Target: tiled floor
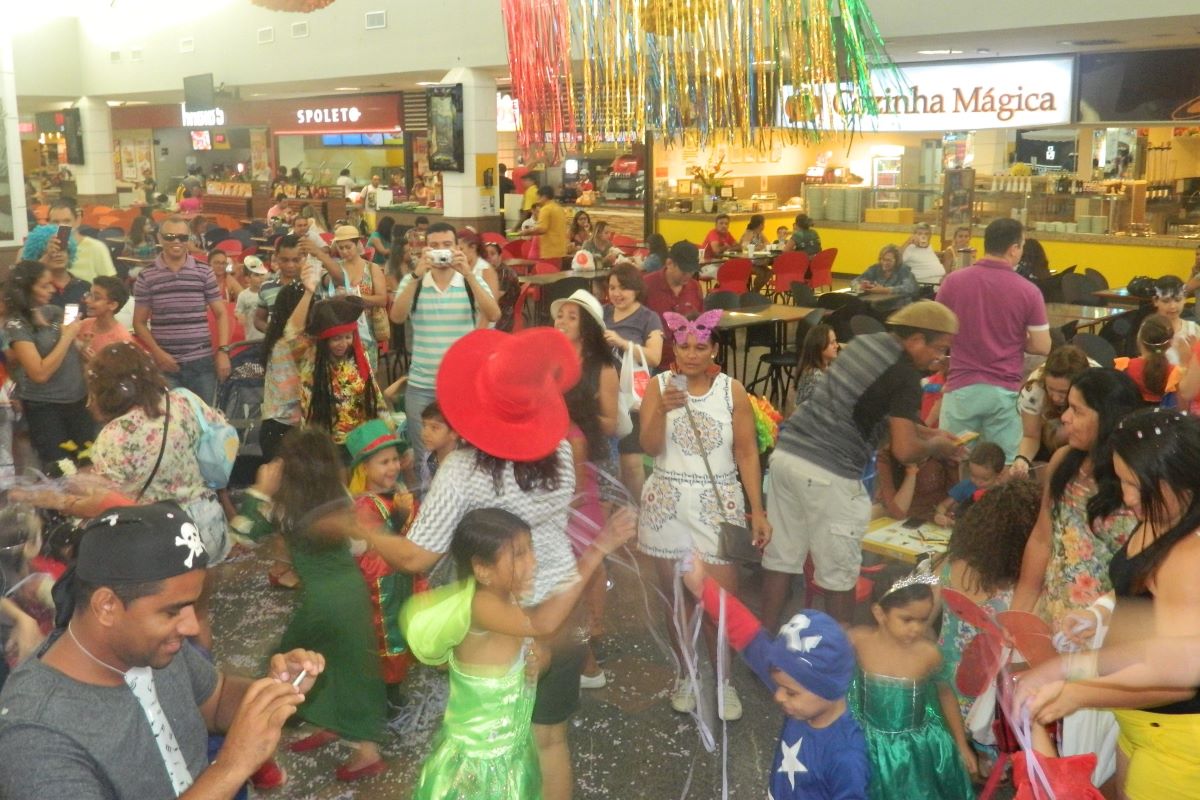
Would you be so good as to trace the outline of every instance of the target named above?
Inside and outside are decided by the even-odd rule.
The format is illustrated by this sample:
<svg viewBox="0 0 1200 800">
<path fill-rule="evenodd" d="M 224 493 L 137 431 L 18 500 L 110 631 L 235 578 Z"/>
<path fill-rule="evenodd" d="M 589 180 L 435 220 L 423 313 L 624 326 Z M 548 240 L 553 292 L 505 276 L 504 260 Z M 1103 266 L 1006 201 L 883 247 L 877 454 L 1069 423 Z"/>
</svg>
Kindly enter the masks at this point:
<svg viewBox="0 0 1200 800">
<path fill-rule="evenodd" d="M 726 727 L 715 726 L 716 750 L 710 753 L 703 747 L 693 718 L 671 712 L 667 697 L 674 669 L 670 658 L 659 648 L 649 630 L 663 631 L 662 602 L 627 568 L 612 569 L 614 585 L 608 596 L 611 654 L 605 666 L 610 682 L 606 688 L 584 692 L 582 708 L 571 724 L 570 737 L 578 800 L 597 798 L 721 798 L 723 775 L 731 798 L 762 798 L 782 717 L 768 693 L 736 659 L 733 678 L 745 705 L 745 718 Z M 290 774 L 289 785 L 260 797 L 321 800 L 348 798 L 401 800 L 408 797 L 439 720 L 434 698 L 443 688 L 441 675 L 421 666 L 409 678 L 409 727 L 416 726 L 404 734 L 390 733 L 384 749 L 391 767 L 386 774 L 350 786 L 336 782 L 332 770 L 348 753 L 336 746 L 300 756 L 281 750 L 279 761 Z M 221 578 L 215 604 L 216 655 L 220 664 L 231 672 L 259 675 L 282 632 L 295 595 L 266 587 L 266 562 L 257 554 L 244 555 L 219 568 Z M 749 572 L 744 595 L 754 604 L 759 590 Z M 285 742 L 305 735 L 304 729 L 285 730 Z M 728 746 L 719 746 L 724 732 Z"/>
</svg>

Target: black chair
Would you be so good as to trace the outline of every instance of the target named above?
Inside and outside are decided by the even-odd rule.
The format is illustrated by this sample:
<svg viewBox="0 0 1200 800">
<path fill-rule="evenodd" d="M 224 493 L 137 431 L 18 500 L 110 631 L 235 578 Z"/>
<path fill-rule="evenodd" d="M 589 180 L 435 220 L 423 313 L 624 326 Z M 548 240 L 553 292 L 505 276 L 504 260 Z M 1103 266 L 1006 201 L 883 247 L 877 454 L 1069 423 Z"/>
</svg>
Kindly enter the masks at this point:
<svg viewBox="0 0 1200 800">
<path fill-rule="evenodd" d="M 93 226 L 85 225 L 80 225 L 77 230 L 78 234 L 81 236 L 98 239 L 100 238 L 100 231 Z"/>
<path fill-rule="evenodd" d="M 735 310 L 740 307 L 739 295 L 731 291 L 718 291 L 710 292 L 704 299 L 704 306 L 706 311 L 714 309 Z"/>
<path fill-rule="evenodd" d="M 1040 281 L 1034 281 L 1042 293 L 1046 303 L 1058 303 L 1065 302 L 1063 291 L 1063 283 L 1065 276 L 1074 274 L 1077 266 L 1073 265 L 1050 277 Z"/>
<path fill-rule="evenodd" d="M 216 226 L 210 226 L 202 236 L 206 244 L 206 248 L 210 249 L 220 242 L 232 238 L 228 229 Z"/>
<path fill-rule="evenodd" d="M 1109 284 L 1105 276 L 1098 271 L 1092 268 L 1085 268 L 1085 275 L 1099 285 L 1099 290 L 1109 289 Z"/>
<path fill-rule="evenodd" d="M 123 254 L 125 250 L 125 243 L 121 241 L 105 240 L 101 240 L 106 246 L 115 265 L 115 263 L 117 258 Z"/>
<path fill-rule="evenodd" d="M 850 322 L 855 316 L 870 316 L 871 312 L 868 304 L 859 298 L 849 294 L 832 292 L 828 292 L 817 296 L 817 308 L 827 309 L 832 312 L 823 320 L 833 327 L 839 341 L 845 343 L 851 341 L 855 334 Z"/>
<path fill-rule="evenodd" d="M 1061 275 L 1062 301 L 1066 303 L 1077 304 L 1082 304 L 1084 301 L 1085 289 L 1085 278 L 1083 275 L 1071 273 Z"/>
<path fill-rule="evenodd" d="M 782 409 L 789 390 L 799 377 L 796 373 L 800 352 L 804 341 L 809 331 L 823 320 L 827 311 L 815 310 L 798 323 L 792 341 L 794 347 L 772 353 L 764 354 L 758 362 L 753 379 L 745 386 L 749 392 L 762 381 L 765 387 L 765 395 L 778 409 Z M 760 371 L 765 364 L 767 371 L 760 379 Z"/>
<path fill-rule="evenodd" d="M 783 325 L 771 324 L 750 326 L 746 328 L 743 344 L 743 370 L 748 372 L 749 358 L 749 350 L 754 347 L 763 347 L 767 349 L 768 354 L 778 352 L 784 348 L 783 335 Z M 761 310 L 772 305 L 772 298 L 753 292 L 739 295 L 739 310 L 750 312 Z"/>
<path fill-rule="evenodd" d="M 553 283 L 548 284 L 542 287 L 542 304 L 546 309 L 556 300 L 565 299 L 578 290 L 590 290 L 590 280 L 582 277 L 567 277 Z"/>
<path fill-rule="evenodd" d="M 738 296 L 739 300 L 739 308 L 743 310 L 760 310 L 773 304 L 772 298 L 764 295 L 752 292 L 749 292 Z"/>
<path fill-rule="evenodd" d="M 256 245 L 257 243 L 253 241 L 250 230 L 246 228 L 240 228 L 230 232 L 230 238 L 235 240 L 241 244 L 244 250 Z"/>
<path fill-rule="evenodd" d="M 1056 329 L 1064 344 L 1071 343 L 1077 334 L 1078 320 L 1073 320 L 1064 324 Z M 1054 331 L 1051 332 L 1053 336 Z"/>
<path fill-rule="evenodd" d="M 850 320 L 850 325 L 851 329 L 855 335 L 861 335 L 885 332 L 885 324 L 875 317 L 867 315 L 855 315 Z"/>
<path fill-rule="evenodd" d="M 126 233 L 122 228 L 115 226 L 110 226 L 103 229 L 99 233 L 99 238 L 104 240 L 125 238 Z"/>
<path fill-rule="evenodd" d="M 793 282 L 790 287 L 790 291 L 794 304 L 800 307 L 814 307 L 816 304 L 816 295 L 812 287 L 806 283 L 798 282 Z"/>
<path fill-rule="evenodd" d="M 1094 334 L 1082 333 L 1074 337 L 1072 344 L 1080 348 L 1094 361 L 1102 367 L 1111 368 L 1117 355 L 1116 351 L 1110 342 L 1100 336 Z"/>
</svg>

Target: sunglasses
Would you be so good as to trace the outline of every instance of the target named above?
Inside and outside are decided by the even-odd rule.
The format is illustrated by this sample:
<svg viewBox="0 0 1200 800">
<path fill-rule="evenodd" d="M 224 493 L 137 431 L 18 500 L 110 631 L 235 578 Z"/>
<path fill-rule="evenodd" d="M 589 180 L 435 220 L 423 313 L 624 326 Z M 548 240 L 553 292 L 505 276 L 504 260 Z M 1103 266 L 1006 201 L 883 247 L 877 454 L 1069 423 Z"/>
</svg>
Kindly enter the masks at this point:
<svg viewBox="0 0 1200 800">
<path fill-rule="evenodd" d="M 186 242 L 190 239 L 190 234 L 182 233 L 173 234 L 165 233 L 160 233 L 159 238 L 164 241 L 173 242 Z"/>
</svg>

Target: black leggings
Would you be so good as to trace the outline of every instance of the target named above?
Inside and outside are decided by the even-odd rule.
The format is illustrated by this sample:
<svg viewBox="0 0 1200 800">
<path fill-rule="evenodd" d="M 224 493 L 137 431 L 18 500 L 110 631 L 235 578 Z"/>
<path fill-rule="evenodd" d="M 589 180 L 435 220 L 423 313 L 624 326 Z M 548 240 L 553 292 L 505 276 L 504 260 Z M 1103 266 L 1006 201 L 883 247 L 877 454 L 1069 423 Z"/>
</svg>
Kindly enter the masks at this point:
<svg viewBox="0 0 1200 800">
<path fill-rule="evenodd" d="M 44 471 L 48 474 L 58 475 L 57 462 L 64 458 L 74 459 L 83 448 L 95 440 L 96 426 L 84 400 L 68 403 L 60 403 L 25 400 L 23 406 L 31 441 Z M 75 450 L 63 449 L 62 444 L 74 442 Z"/>
</svg>

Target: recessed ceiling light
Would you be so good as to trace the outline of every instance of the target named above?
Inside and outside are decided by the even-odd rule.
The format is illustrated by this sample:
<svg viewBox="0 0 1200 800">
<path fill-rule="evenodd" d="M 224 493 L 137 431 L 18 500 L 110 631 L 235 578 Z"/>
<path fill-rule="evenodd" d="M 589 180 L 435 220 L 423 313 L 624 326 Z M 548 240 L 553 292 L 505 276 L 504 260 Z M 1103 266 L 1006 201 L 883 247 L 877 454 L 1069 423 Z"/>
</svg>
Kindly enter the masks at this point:
<svg viewBox="0 0 1200 800">
<path fill-rule="evenodd" d="M 266 93 L 252 93 L 251 96 L 254 97 L 259 97 L 266 96 Z"/>
<path fill-rule="evenodd" d="M 335 91 L 360 91 L 359 87 L 335 87 Z"/>
<path fill-rule="evenodd" d="M 962 54 L 963 51 L 954 49 L 932 49 L 928 50 L 920 50 L 916 52 L 921 55 L 949 55 Z"/>
<path fill-rule="evenodd" d="M 992 51 L 988 48 L 977 48 L 977 54 L 984 55 L 991 54 Z"/>
</svg>

